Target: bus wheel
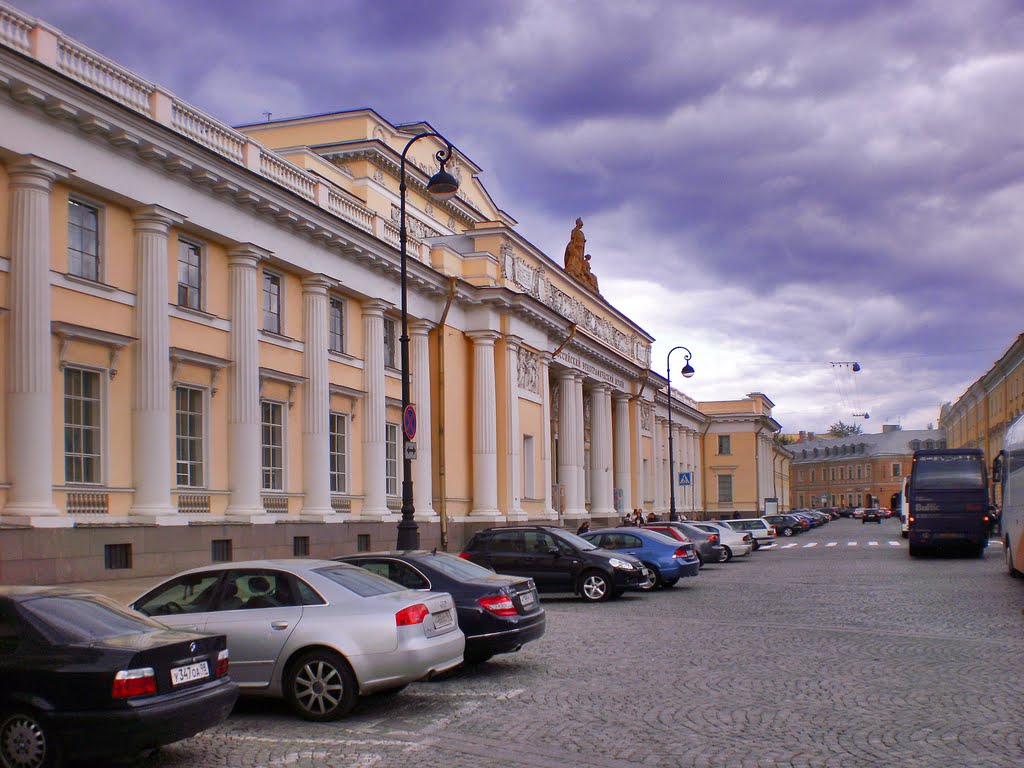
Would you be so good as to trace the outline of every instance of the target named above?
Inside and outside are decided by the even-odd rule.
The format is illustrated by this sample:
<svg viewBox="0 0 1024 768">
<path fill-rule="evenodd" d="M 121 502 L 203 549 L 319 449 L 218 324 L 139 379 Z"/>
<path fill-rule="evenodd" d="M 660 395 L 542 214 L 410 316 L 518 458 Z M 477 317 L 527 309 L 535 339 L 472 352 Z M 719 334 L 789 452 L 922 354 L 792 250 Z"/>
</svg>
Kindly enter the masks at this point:
<svg viewBox="0 0 1024 768">
<path fill-rule="evenodd" d="M 906 531 L 902 531 L 901 533 L 901 537 L 904 539 L 908 539 L 909 537 L 909 533 Z"/>
<path fill-rule="evenodd" d="M 909 556 L 913 558 L 914 557 L 918 557 L 921 553 L 919 546 L 912 542 L 909 545 Z"/>
<path fill-rule="evenodd" d="M 1014 566 L 1013 556 L 1009 540 L 1004 541 L 1004 555 L 1007 574 L 1012 578 L 1017 578 L 1022 574 Z"/>
</svg>

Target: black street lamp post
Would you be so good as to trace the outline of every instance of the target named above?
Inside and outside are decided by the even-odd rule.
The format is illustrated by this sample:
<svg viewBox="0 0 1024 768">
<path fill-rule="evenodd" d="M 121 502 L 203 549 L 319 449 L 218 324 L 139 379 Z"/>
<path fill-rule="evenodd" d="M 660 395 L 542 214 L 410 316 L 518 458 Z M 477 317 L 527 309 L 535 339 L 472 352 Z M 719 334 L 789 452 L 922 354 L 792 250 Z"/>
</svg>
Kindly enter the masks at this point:
<svg viewBox="0 0 1024 768">
<path fill-rule="evenodd" d="M 408 150 L 418 140 L 429 137 L 438 138 L 446 144 L 445 148 L 436 152 L 435 157 L 441 168 L 427 183 L 426 191 L 435 201 L 444 201 L 454 196 L 458 190 L 458 181 L 444 168 L 452 156 L 453 147 L 445 138 L 434 132 L 423 132 L 410 139 L 401 153 L 400 172 L 401 333 L 400 339 L 402 412 L 403 430 L 403 470 L 401 520 L 398 525 L 397 550 L 411 550 L 419 547 L 419 533 L 415 518 L 413 491 L 410 425 L 410 383 L 407 282 L 406 161 Z M 426 439 L 429 439 L 429 425 L 424 425 L 427 431 Z M 411 425 L 415 430 L 415 417 Z M 417 375 L 427 375 L 425 371 Z"/>
<path fill-rule="evenodd" d="M 676 521 L 680 520 L 676 509 L 675 486 L 676 481 L 674 463 L 672 416 L 671 366 L 670 362 L 671 354 L 680 348 L 686 352 L 684 366 L 681 370 L 681 374 L 686 378 L 692 377 L 696 371 L 689 363 L 692 356 L 690 350 L 684 346 L 677 346 L 669 351 L 666 361 L 667 373 L 668 410 L 669 444 L 670 506 L 670 521 Z"/>
</svg>

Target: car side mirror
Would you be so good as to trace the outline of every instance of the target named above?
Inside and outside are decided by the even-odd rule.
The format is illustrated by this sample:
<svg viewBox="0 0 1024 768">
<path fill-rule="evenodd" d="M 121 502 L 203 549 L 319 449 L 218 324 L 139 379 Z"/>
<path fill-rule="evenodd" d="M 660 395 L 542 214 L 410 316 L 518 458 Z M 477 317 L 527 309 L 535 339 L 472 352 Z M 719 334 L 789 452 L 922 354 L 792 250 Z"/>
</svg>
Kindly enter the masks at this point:
<svg viewBox="0 0 1024 768">
<path fill-rule="evenodd" d="M 560 554 L 560 550 L 557 546 L 553 546 L 548 548 L 548 553 L 556 556 Z"/>
</svg>

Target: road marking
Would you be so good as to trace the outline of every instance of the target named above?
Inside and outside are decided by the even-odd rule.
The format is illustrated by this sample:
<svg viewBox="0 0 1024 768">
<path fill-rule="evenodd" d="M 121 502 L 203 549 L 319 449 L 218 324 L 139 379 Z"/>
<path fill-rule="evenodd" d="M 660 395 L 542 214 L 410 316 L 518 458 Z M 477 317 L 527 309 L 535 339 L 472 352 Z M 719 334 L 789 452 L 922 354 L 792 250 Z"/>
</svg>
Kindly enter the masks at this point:
<svg viewBox="0 0 1024 768">
<path fill-rule="evenodd" d="M 879 544 L 877 541 L 869 541 L 868 544 L 868 546 L 876 547 L 880 545 Z"/>
<path fill-rule="evenodd" d="M 887 543 L 891 546 L 899 547 L 901 546 L 900 542 L 892 540 L 891 540 Z"/>
<path fill-rule="evenodd" d="M 803 548 L 810 548 L 815 547 L 817 546 L 817 542 L 812 542 L 807 544 L 803 545 Z"/>
<path fill-rule="evenodd" d="M 781 547 L 783 549 L 787 549 L 792 548 L 798 546 L 796 543 L 790 543 L 792 544 L 787 544 Z"/>
<path fill-rule="evenodd" d="M 856 542 L 849 542 L 848 541 L 847 546 L 854 547 L 858 546 L 858 543 Z"/>
<path fill-rule="evenodd" d="M 837 542 L 830 542 L 825 545 L 827 547 L 835 547 L 837 546 Z"/>
</svg>

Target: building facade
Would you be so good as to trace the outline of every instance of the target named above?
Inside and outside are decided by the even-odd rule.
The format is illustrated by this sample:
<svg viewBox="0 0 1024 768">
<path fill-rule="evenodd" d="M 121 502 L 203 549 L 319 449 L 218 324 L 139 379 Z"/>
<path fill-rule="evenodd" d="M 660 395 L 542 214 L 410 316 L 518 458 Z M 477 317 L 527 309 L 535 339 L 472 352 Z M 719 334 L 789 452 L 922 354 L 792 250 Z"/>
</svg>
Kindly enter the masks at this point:
<svg viewBox="0 0 1024 768">
<path fill-rule="evenodd" d="M 791 502 L 795 508 L 892 506 L 894 496 L 902 491 L 903 478 L 910 473 L 914 450 L 946 448 L 946 440 L 944 430 L 902 430 L 896 425 L 884 425 L 882 433 L 850 435 L 846 437 L 817 437 L 812 433 L 800 433 L 800 439 L 789 447 L 794 455 L 791 470 Z"/>
<path fill-rule="evenodd" d="M 775 439 L 782 427 L 772 416 L 773 403 L 764 393 L 754 392 L 739 400 L 699 402 L 699 410 L 710 418 L 704 440 L 704 457 L 706 494 L 703 516 L 710 518 L 747 517 L 765 514 L 772 499 L 777 501 L 779 510 L 789 509 L 789 467 L 792 457 L 790 450 Z"/>
<path fill-rule="evenodd" d="M 427 124 L 394 125 L 369 109 L 231 128 L 36 20 L 0 4 L 0 354 L 0 581 L 44 582 L 158 574 L 217 560 L 262 556 L 326 555 L 393 546 L 403 478 L 400 347 L 399 174 L 401 153 L 413 136 L 434 130 Z M 456 546 L 478 527 L 517 521 L 607 521 L 634 507 L 666 512 L 670 479 L 683 470 L 697 477 L 683 503 L 696 513 L 703 504 L 702 438 L 711 420 L 683 395 L 665 396 L 665 380 L 650 370 L 652 337 L 603 299 L 588 266 L 576 259 L 583 223 L 572 230 L 565 257 L 551 258 L 517 233 L 514 220 L 492 201 L 472 160 L 458 149 L 448 168 L 461 181 L 458 196 L 438 204 L 424 194 L 442 140 L 424 139 L 411 148 L 406 172 L 411 396 L 419 421 L 413 472 L 416 517 L 423 546 Z M 667 461 L 670 406 L 675 466 Z"/>
</svg>

